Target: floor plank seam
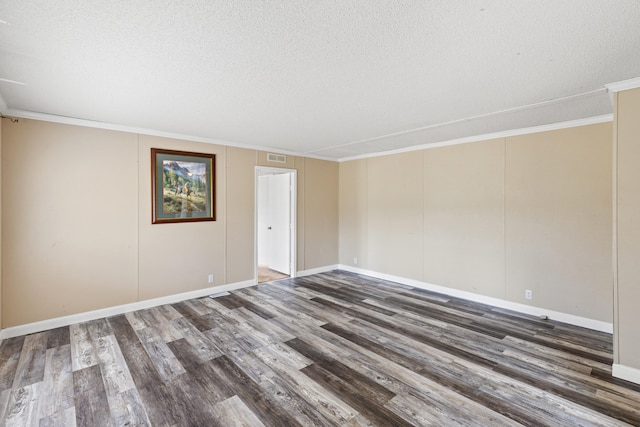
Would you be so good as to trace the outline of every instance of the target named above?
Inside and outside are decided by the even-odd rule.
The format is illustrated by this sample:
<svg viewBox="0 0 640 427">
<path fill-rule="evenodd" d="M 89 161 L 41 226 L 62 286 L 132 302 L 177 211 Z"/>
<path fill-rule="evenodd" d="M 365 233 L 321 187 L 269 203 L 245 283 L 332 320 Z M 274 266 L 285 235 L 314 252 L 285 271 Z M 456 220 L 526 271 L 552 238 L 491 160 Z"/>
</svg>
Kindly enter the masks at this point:
<svg viewBox="0 0 640 427">
<path fill-rule="evenodd" d="M 214 299 L 203 297 L 4 340 L 0 345 L 0 424 L 20 426 L 91 425 L 260 425 L 450 425 L 505 426 L 520 425 L 607 426 L 640 425 L 640 386 L 611 376 L 612 350 L 611 335 L 364 276 L 339 270 L 297 278 L 288 278 L 234 291 Z"/>
</svg>

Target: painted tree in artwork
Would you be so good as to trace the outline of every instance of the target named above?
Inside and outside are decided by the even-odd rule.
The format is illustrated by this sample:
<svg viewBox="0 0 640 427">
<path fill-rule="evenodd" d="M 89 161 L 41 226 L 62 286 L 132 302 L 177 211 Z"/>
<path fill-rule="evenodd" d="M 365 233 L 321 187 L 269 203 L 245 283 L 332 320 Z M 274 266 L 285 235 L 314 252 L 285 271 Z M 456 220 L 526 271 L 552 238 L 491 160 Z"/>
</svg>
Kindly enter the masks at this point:
<svg viewBox="0 0 640 427">
<path fill-rule="evenodd" d="M 201 179 L 194 179 L 195 189 L 197 192 L 204 193 L 205 191 L 206 186 L 203 180 Z"/>
<path fill-rule="evenodd" d="M 179 178 L 173 170 L 168 170 L 165 174 L 168 178 L 167 187 L 172 188 L 179 182 Z"/>
</svg>

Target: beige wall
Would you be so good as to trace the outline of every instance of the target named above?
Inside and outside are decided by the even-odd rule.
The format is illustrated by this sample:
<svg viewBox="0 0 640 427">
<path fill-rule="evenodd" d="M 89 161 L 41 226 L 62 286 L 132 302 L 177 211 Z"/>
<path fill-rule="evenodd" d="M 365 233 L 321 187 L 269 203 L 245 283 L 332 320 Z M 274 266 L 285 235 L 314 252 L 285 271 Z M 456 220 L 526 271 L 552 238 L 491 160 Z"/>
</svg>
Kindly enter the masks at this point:
<svg viewBox="0 0 640 427">
<path fill-rule="evenodd" d="M 132 134 L 47 123 L 22 119 L 17 123 L 3 125 L 2 189 L 4 202 L 2 207 L 3 227 L 2 243 L 3 267 L 3 328 L 26 323 L 130 302 L 136 300 L 138 267 L 138 162 L 137 137 Z"/>
<path fill-rule="evenodd" d="M 226 230 L 226 283 L 234 283 L 254 279 L 254 231 L 255 223 L 254 216 L 256 151 L 238 148 L 227 147 L 226 163 L 227 177 L 226 182 L 228 194 L 226 208 L 227 225 Z"/>
<path fill-rule="evenodd" d="M 315 159 L 304 158 L 304 200 L 302 201 L 304 208 L 303 226 L 304 230 L 304 269 L 309 270 L 337 264 L 338 260 L 338 163 Z"/>
<path fill-rule="evenodd" d="M 533 291 L 533 304 L 553 310 L 607 322 L 613 322 L 612 310 L 611 233 L 612 125 L 607 123 L 508 138 L 506 149 L 506 258 L 507 300 L 525 303 L 524 294 L 525 288 Z"/>
<path fill-rule="evenodd" d="M 2 125 L 1 189 L 2 193 L 2 328 L 210 287 L 207 275 L 215 274 L 214 286 L 254 279 L 254 168 L 266 154 L 257 151 L 157 137 L 21 119 L 19 123 Z M 175 224 L 151 224 L 150 147 L 216 154 L 216 221 Z M 291 165 L 298 170 L 298 270 L 335 265 L 338 260 L 338 163 L 290 157 Z"/>
<path fill-rule="evenodd" d="M 297 172 L 297 210 L 296 214 L 297 230 L 297 240 L 296 244 L 297 258 L 297 270 L 302 271 L 306 269 L 305 264 L 305 244 L 306 240 L 305 233 L 305 171 L 305 159 L 301 157 L 294 157 L 294 167 Z"/>
<path fill-rule="evenodd" d="M 404 153 L 394 155 L 372 158 L 367 161 L 367 240 L 366 268 L 413 279 L 421 279 L 423 274 L 423 179 L 422 156 L 415 153 Z"/>
<path fill-rule="evenodd" d="M 367 202 L 368 184 L 367 160 L 357 160 L 340 164 L 339 171 L 339 236 L 339 256 L 340 264 L 353 266 L 364 267 L 368 266 L 367 257 L 367 239 L 368 211 Z"/>
<path fill-rule="evenodd" d="M 504 139 L 424 150 L 424 248 L 424 281 L 431 283 L 498 298 L 505 297 L 504 261 L 504 166 L 505 144 Z"/>
<path fill-rule="evenodd" d="M 617 203 L 615 207 L 617 211 L 617 251 L 615 251 L 617 272 L 616 295 L 616 336 L 615 363 L 640 370 L 640 340 L 638 336 L 638 325 L 640 325 L 640 181 L 640 115 L 640 88 L 616 93 L 615 131 L 616 135 Z"/>
<path fill-rule="evenodd" d="M 566 313 L 606 322 L 612 322 L 611 271 L 611 123 L 438 148 L 340 163 L 340 261 L 352 266 L 354 256 L 362 260 L 358 267 Z M 524 300 L 524 289 L 533 290 L 533 300 Z"/>
<path fill-rule="evenodd" d="M 358 257 L 358 267 L 611 322 L 610 248 L 611 244 L 611 125 L 597 125 L 340 163 L 288 156 L 288 161 L 298 172 L 298 270 L 308 270 L 338 263 L 349 265 Z M 253 279 L 254 167 L 265 162 L 266 152 L 27 120 L 16 123 L 3 123 L 1 130 L 2 252 L 2 328 L 208 287 L 207 274 L 215 274 L 215 285 Z M 217 154 L 217 222 L 151 225 L 150 152 L 150 146 Z M 621 285 L 636 274 L 634 247 L 639 240 L 635 235 L 633 191 L 621 198 Z M 621 164 L 620 188 L 634 188 L 633 147 L 630 143 Z M 637 296 L 635 287 L 621 287 L 620 313 L 634 313 L 623 304 Z M 631 120 L 622 115 L 617 122 L 622 135 L 638 135 Z M 621 97 L 626 110 L 633 112 L 635 98 Z M 534 301 L 523 300 L 523 289 L 533 289 Z"/>
</svg>

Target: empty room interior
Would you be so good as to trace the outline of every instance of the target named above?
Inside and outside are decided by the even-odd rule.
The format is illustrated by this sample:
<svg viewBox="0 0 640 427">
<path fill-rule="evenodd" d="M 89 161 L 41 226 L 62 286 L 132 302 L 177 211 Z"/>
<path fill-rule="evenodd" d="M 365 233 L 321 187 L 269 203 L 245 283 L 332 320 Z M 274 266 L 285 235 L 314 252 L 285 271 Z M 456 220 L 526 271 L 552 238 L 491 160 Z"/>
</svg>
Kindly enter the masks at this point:
<svg viewBox="0 0 640 427">
<path fill-rule="evenodd" d="M 0 424 L 10 426 L 345 426 L 532 426 L 640 426 L 640 6 L 636 0 L 482 1 L 205 1 L 171 2 L 0 0 Z"/>
</svg>

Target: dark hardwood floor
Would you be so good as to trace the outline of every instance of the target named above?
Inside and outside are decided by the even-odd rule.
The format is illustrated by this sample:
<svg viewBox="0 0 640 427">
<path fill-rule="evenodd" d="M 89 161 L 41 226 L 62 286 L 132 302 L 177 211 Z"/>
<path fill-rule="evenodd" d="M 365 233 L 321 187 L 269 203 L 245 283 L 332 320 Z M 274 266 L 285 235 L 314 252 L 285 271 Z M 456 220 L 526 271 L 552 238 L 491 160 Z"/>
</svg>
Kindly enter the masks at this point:
<svg viewBox="0 0 640 427">
<path fill-rule="evenodd" d="M 507 311 L 346 272 L 333 272 L 269 283 L 237 291 L 217 299 L 201 298 L 4 340 L 0 347 L 0 424 L 10 426 L 237 426 L 354 426 L 361 425 L 510 426 L 514 425 L 599 426 L 640 425 L 640 387 L 611 377 L 611 335 Z"/>
</svg>

